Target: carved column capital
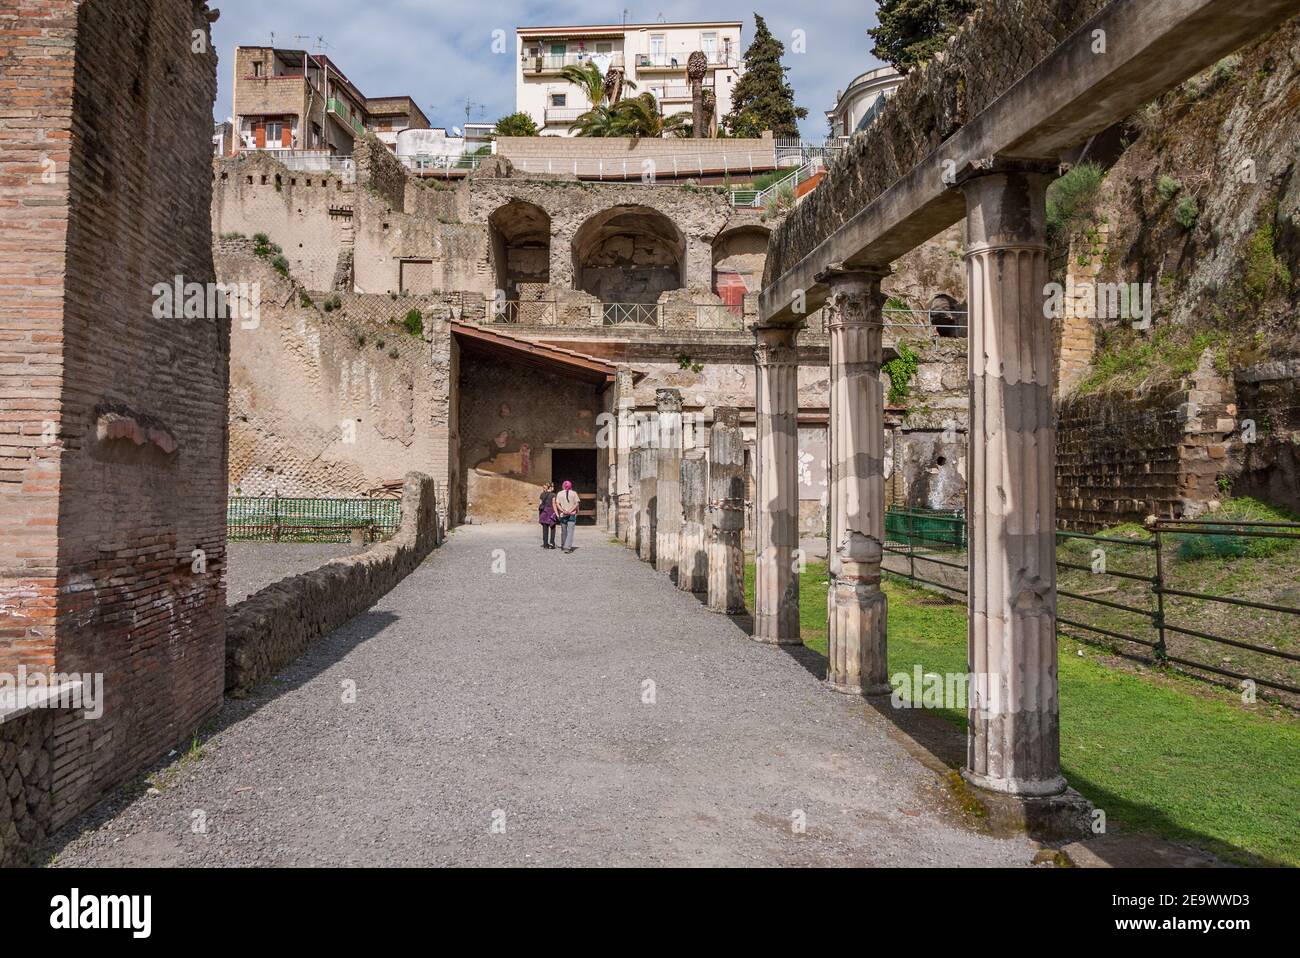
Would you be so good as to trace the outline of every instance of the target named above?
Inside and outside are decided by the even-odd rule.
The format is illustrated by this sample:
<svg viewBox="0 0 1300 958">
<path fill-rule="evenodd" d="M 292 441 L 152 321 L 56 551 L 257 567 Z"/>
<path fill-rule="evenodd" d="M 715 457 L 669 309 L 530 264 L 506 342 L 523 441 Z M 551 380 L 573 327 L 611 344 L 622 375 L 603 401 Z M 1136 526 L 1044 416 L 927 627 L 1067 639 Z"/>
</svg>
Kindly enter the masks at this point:
<svg viewBox="0 0 1300 958">
<path fill-rule="evenodd" d="M 756 326 L 754 330 L 756 342 L 754 350 L 755 363 L 759 366 L 768 367 L 783 365 L 798 365 L 797 336 L 800 328 L 793 326 L 774 326 L 770 327 Z"/>
</svg>

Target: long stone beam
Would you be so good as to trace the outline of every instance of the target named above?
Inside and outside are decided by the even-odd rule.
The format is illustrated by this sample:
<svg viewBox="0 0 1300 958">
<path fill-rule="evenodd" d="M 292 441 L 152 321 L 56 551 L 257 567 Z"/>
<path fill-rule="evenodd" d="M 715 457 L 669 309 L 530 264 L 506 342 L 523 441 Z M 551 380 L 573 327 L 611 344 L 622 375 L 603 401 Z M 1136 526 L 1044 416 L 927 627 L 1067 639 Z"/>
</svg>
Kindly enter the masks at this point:
<svg viewBox="0 0 1300 958">
<path fill-rule="evenodd" d="M 965 204 L 956 179 L 996 157 L 1004 159 L 1055 159 L 1065 150 L 1129 116 L 1139 107 L 1300 11 L 1298 0 L 1116 0 L 1077 30 L 1063 44 L 902 178 L 861 210 L 761 293 L 759 301 L 760 322 L 773 325 L 794 324 L 824 304 L 828 287 L 817 277 L 834 269 L 859 269 L 886 265 L 965 216 Z"/>
</svg>

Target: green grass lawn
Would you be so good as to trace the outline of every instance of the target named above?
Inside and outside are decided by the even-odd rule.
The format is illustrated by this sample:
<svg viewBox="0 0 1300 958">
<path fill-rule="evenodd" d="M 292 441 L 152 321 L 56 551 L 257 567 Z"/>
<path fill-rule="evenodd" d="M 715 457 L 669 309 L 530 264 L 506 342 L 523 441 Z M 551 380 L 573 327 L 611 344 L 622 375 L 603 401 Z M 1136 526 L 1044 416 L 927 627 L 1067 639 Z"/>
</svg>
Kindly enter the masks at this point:
<svg viewBox="0 0 1300 958">
<path fill-rule="evenodd" d="M 1300 716 L 1265 703 L 1245 708 L 1232 691 L 1168 673 L 1139 673 L 1107 664 L 1097 649 L 1062 637 L 1059 658 L 1062 766 L 1071 784 L 1106 813 L 1109 829 L 1134 829 L 1201 846 L 1229 861 L 1300 865 Z M 911 672 L 918 663 L 926 673 L 966 672 L 966 607 L 895 579 L 884 585 L 889 599 L 889 659 L 891 673 Z M 800 579 L 801 621 L 805 645 L 826 654 L 826 565 L 812 562 Z M 941 709 L 939 715 L 965 729 L 965 711 Z M 747 598 L 752 609 L 753 563 L 746 573 Z"/>
</svg>

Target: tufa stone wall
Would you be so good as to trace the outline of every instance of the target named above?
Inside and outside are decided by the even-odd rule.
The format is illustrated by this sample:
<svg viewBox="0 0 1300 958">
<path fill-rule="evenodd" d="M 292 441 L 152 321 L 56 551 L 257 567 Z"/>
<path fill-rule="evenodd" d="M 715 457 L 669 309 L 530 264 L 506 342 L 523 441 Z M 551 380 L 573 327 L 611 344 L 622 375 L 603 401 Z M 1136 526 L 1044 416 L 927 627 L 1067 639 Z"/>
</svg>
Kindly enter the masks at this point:
<svg viewBox="0 0 1300 958">
<path fill-rule="evenodd" d="M 826 238 L 908 172 L 1032 68 L 1085 21 L 1107 5 L 1108 0 L 991 0 L 981 4 L 935 58 L 910 72 L 867 131 L 855 136 L 830 166 L 822 183 L 795 210 L 775 232 L 762 285 L 767 287 L 806 256 Z"/>
<path fill-rule="evenodd" d="M 1300 513 L 1300 359 L 1257 364 L 1235 372 L 1235 383 L 1238 406 L 1238 429 L 1231 447 L 1236 456 L 1232 489 L 1234 495 L 1252 496 Z M 1242 429 L 1248 421 L 1254 424 L 1253 442 L 1244 442 Z"/>
<path fill-rule="evenodd" d="M 261 232 L 282 248 L 293 276 L 310 289 L 330 290 L 341 258 L 353 249 L 354 185 L 339 175 L 320 172 L 291 171 L 265 154 L 247 151 L 234 158 L 220 160 L 214 166 L 212 220 L 214 243 L 233 234 L 248 239 Z"/>
<path fill-rule="evenodd" d="M 404 479 L 401 526 L 395 536 L 358 555 L 332 560 L 319 568 L 278 581 L 232 607 L 229 611 L 225 660 L 225 686 L 227 691 L 239 695 L 270 679 L 315 641 L 362 613 L 416 568 L 439 543 L 439 519 L 434 480 L 425 474 L 410 472 Z"/>
<path fill-rule="evenodd" d="M 449 442 L 452 374 L 450 320 L 481 318 L 484 301 L 474 294 L 451 293 L 426 296 L 397 296 L 303 291 L 247 249 L 226 242 L 216 262 L 223 282 L 259 282 L 262 293 L 259 321 L 250 329 L 237 322 L 232 334 L 231 360 L 229 489 L 242 495 L 357 496 L 418 469 L 442 483 L 451 477 Z M 424 332 L 415 336 L 402 325 L 410 310 L 419 310 Z"/>
</svg>

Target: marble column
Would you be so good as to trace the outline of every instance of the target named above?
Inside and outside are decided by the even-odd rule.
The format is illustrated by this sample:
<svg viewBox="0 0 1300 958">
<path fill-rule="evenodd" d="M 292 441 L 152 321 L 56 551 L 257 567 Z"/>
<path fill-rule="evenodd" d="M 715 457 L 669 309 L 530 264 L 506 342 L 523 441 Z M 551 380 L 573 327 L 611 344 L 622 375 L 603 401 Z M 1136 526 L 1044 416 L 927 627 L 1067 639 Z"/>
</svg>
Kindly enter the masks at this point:
<svg viewBox="0 0 1300 958">
<path fill-rule="evenodd" d="M 743 535 L 745 520 L 744 442 L 737 408 L 715 406 L 713 423 L 710 434 L 709 467 L 709 534 L 707 546 L 708 562 L 708 608 L 727 615 L 745 612 Z"/>
<path fill-rule="evenodd" d="M 682 398 L 679 390 L 668 388 L 656 389 L 656 403 L 658 416 L 657 519 L 655 566 L 658 571 L 671 575 L 678 567 L 682 522 L 680 484 L 682 453 Z"/>
<path fill-rule="evenodd" d="M 756 428 L 755 442 L 756 462 L 755 517 L 756 532 L 756 577 L 753 639 L 771 644 L 800 644 L 799 611 L 799 578 L 795 565 L 798 542 L 798 435 L 797 431 L 798 389 L 797 326 L 755 327 Z"/>
<path fill-rule="evenodd" d="M 637 538 L 638 542 L 638 555 L 644 561 L 653 563 L 655 559 L 657 515 L 657 416 L 648 415 L 641 418 L 640 429 L 642 437 L 641 448 L 639 509 Z"/>
<path fill-rule="evenodd" d="M 619 367 L 615 375 L 615 434 L 612 438 L 615 449 L 614 462 L 615 470 L 612 480 L 611 492 L 614 521 L 612 529 L 615 536 L 627 541 L 626 530 L 630 517 L 629 503 L 631 490 L 629 468 L 629 460 L 635 434 L 634 418 L 635 412 L 632 395 L 633 375 L 630 369 Z"/>
<path fill-rule="evenodd" d="M 703 449 L 684 453 L 681 463 L 681 478 L 680 483 L 683 521 L 681 526 L 677 580 L 678 590 L 695 593 L 707 592 L 708 574 L 706 543 L 706 521 L 708 490 L 708 465 Z"/>
<path fill-rule="evenodd" d="M 621 538 L 624 544 L 634 551 L 639 549 L 638 535 L 640 508 L 640 482 L 644 450 L 634 447 L 629 450 L 627 478 L 628 482 L 627 505 L 627 517 L 621 532 Z"/>
<path fill-rule="evenodd" d="M 966 252 L 969 304 L 970 451 L 967 512 L 969 525 L 969 595 L 968 662 L 971 680 L 966 778 L 980 787 L 1021 796 L 1053 795 L 1064 790 L 1066 784 L 1060 772 L 1056 626 L 1055 523 L 1052 328 L 1044 309 L 1048 274 L 1044 195 L 1051 176 L 1041 169 L 996 167 L 977 173 L 960 184 L 967 201 Z"/>
<path fill-rule="evenodd" d="M 830 464 L 830 519 L 828 613 L 828 686 L 849 694 L 882 694 L 890 691 L 887 675 L 887 600 L 880 586 L 884 523 L 884 400 L 880 374 L 882 358 L 882 297 L 879 283 L 888 270 L 835 272 L 822 277 L 830 291 L 823 310 L 829 336 L 831 387 L 828 439 Z"/>
</svg>

